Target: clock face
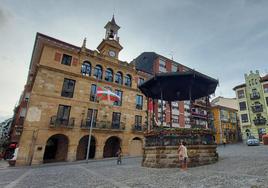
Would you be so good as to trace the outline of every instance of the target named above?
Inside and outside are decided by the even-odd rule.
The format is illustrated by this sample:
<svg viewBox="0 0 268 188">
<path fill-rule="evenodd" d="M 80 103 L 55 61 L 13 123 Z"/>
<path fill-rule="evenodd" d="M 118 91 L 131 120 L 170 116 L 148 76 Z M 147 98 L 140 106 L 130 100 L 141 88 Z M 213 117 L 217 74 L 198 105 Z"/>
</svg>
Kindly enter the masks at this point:
<svg viewBox="0 0 268 188">
<path fill-rule="evenodd" d="M 111 50 L 109 52 L 109 56 L 114 57 L 115 57 L 116 54 L 115 51 Z"/>
</svg>

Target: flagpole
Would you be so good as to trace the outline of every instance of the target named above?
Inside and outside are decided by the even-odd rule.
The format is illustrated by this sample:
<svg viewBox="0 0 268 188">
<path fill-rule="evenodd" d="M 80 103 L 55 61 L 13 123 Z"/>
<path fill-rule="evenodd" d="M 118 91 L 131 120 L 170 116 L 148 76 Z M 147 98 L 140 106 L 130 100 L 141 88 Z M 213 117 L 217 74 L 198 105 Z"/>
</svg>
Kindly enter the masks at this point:
<svg viewBox="0 0 268 188">
<path fill-rule="evenodd" d="M 90 131 L 88 141 L 87 152 L 86 157 L 86 161 L 88 164 L 89 156 L 90 149 L 91 139 L 93 125 L 93 121 L 95 109 L 92 108 L 91 120 L 90 127 Z M 95 100 L 96 96 L 95 96 L 94 101 L 95 103 Z"/>
<path fill-rule="evenodd" d="M 93 121 L 95 109 L 92 108 L 91 118 L 90 127 L 90 131 L 89 135 L 87 149 L 86 160 L 87 164 L 89 160 L 89 156 L 91 141 L 93 125 Z M 95 96 L 93 102 L 96 102 L 97 95 L 97 91 L 98 85 L 97 87 L 98 79 L 99 79 L 98 76 L 97 74 L 97 76 L 96 80 L 97 78 L 96 89 Z M 94 75 L 94 72 L 93 73 Z"/>
</svg>

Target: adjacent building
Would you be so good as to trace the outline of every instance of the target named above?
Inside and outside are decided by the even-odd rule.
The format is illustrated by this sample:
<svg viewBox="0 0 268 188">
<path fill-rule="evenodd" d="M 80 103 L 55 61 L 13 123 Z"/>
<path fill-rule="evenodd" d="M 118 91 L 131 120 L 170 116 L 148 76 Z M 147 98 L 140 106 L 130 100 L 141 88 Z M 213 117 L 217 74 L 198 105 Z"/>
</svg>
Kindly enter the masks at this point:
<svg viewBox="0 0 268 188">
<path fill-rule="evenodd" d="M 218 144 L 222 144 L 224 140 L 228 143 L 234 143 L 240 140 L 241 135 L 240 131 L 240 127 L 238 117 L 238 111 L 235 98 L 231 98 L 217 97 L 211 101 L 211 110 L 213 117 L 214 127 L 215 133 L 216 131 L 215 138 L 215 142 Z"/>
<path fill-rule="evenodd" d="M 171 127 L 183 127 L 188 128 L 192 127 L 201 128 L 208 128 L 209 105 L 209 101 L 207 97 L 206 97 L 191 102 L 189 101 L 174 101 L 172 102 L 168 101 L 164 101 L 164 112 L 163 116 L 164 126 Z M 176 72 L 185 72 L 191 70 L 190 68 L 161 55 L 154 52 L 144 52 L 130 63 L 135 65 L 136 69 L 147 73 L 153 75 L 157 73 Z M 161 124 L 161 102 L 156 100 L 153 105 L 153 118 L 157 121 L 156 124 Z"/>
<path fill-rule="evenodd" d="M 96 158 L 114 157 L 120 146 L 124 154 L 134 156 L 142 154 L 143 140 L 143 132 L 146 122 L 146 113 L 147 105 L 143 95 L 136 87 L 151 75 L 135 69 L 134 65 L 119 60 L 120 51 L 124 48 L 120 45 L 118 34 L 119 27 L 116 23 L 114 17 L 105 26 L 106 31 L 105 36 L 97 48 L 97 50 L 91 50 L 87 48 L 85 39 L 80 47 L 79 47 L 37 32 L 26 85 L 19 104 L 15 111 L 14 137 L 13 141 L 19 141 L 19 152 L 16 165 L 24 165 L 39 164 L 45 162 L 82 160 L 86 158 L 89 130 L 91 123 L 93 128 L 89 154 L 89 158 Z M 121 100 L 113 102 L 96 98 L 96 92 L 99 87 L 110 90 L 120 96 Z"/>
<path fill-rule="evenodd" d="M 244 75 L 245 79 L 245 83 L 244 83 L 233 88 L 236 93 L 236 97 L 238 108 L 239 115 L 241 126 L 241 130 L 243 135 L 243 139 L 246 140 L 248 136 L 252 135 L 262 140 L 262 135 L 266 133 L 268 128 L 268 75 L 264 76 L 265 77 L 260 76 L 259 71 L 254 72 L 250 70 L 250 73 Z"/>
</svg>

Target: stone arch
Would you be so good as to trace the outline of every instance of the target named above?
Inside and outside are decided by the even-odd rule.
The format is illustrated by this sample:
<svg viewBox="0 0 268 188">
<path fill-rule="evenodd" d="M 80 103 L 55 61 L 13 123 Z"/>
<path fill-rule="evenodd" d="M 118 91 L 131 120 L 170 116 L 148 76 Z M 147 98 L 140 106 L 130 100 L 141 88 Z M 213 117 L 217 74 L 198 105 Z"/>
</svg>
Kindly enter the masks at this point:
<svg viewBox="0 0 268 188">
<path fill-rule="evenodd" d="M 115 83 L 117 83 L 121 85 L 123 85 L 123 73 L 120 71 L 118 71 L 115 75 Z"/>
<path fill-rule="evenodd" d="M 125 84 L 123 84 L 129 87 L 133 86 L 132 85 L 132 76 L 130 74 L 126 74 L 125 77 Z"/>
<path fill-rule="evenodd" d="M 57 134 L 50 136 L 46 143 L 45 151 L 43 157 L 43 161 L 44 163 L 53 162 L 66 161 L 68 152 L 68 148 L 69 140 L 67 136 L 62 134 Z"/>
<path fill-rule="evenodd" d="M 89 136 L 87 135 L 84 136 L 80 139 L 77 147 L 76 160 L 84 160 L 86 159 L 88 143 Z M 92 159 L 95 157 L 96 147 L 96 140 L 94 136 L 91 136 L 90 150 L 89 154 L 89 158 Z"/>
<path fill-rule="evenodd" d="M 113 82 L 114 72 L 112 68 L 107 68 L 105 72 L 105 80 L 109 82 Z"/>
<path fill-rule="evenodd" d="M 81 67 L 81 71 L 82 75 L 86 76 L 90 76 L 91 75 L 91 71 L 92 67 L 90 62 L 88 61 L 84 61 Z"/>
<path fill-rule="evenodd" d="M 121 146 L 121 139 L 119 137 L 115 136 L 112 136 L 108 138 L 105 143 L 103 151 L 103 156 L 104 158 L 111 157 L 116 157 L 116 154 L 118 150 Z"/>
<path fill-rule="evenodd" d="M 130 156 L 142 156 L 143 152 L 143 143 L 142 139 L 138 137 L 134 137 L 133 140 L 132 138 L 129 144 L 129 152 Z"/>
<path fill-rule="evenodd" d="M 103 75 L 103 70 L 102 66 L 98 64 L 98 65 L 95 66 L 94 71 L 94 77 L 101 80 Z"/>
</svg>

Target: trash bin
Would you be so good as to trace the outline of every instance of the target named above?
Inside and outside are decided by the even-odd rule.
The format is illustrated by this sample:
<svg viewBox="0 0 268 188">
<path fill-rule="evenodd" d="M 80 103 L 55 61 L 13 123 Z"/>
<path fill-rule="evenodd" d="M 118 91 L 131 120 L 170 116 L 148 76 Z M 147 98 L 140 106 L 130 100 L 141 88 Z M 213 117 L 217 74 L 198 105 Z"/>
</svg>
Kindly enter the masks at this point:
<svg viewBox="0 0 268 188">
<path fill-rule="evenodd" d="M 264 145 L 268 145 L 268 135 L 267 134 L 262 136 L 263 143 Z"/>
</svg>

